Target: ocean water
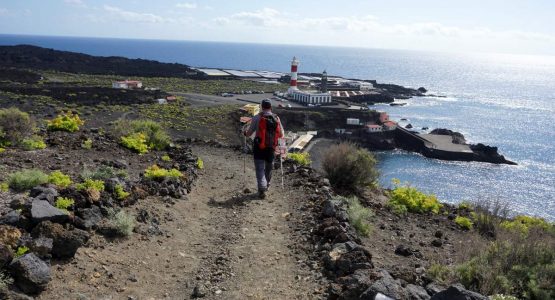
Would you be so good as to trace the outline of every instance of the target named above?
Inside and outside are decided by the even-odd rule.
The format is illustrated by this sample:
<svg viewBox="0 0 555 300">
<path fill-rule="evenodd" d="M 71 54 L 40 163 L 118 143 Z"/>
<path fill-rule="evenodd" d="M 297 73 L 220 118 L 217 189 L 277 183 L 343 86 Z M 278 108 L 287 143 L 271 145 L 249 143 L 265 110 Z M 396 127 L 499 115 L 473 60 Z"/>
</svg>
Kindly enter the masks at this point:
<svg viewBox="0 0 555 300">
<path fill-rule="evenodd" d="M 416 128 L 448 128 L 463 133 L 468 141 L 498 146 L 501 154 L 518 163 L 518 166 L 498 165 L 473 162 L 449 162 L 430 159 L 415 154 L 399 151 L 378 153 L 382 184 L 388 187 L 392 178 L 397 178 L 430 193 L 434 193 L 444 202 L 496 200 L 507 202 L 515 213 L 525 213 L 555 220 L 555 57 L 494 54 L 462 54 L 372 49 L 197 42 L 24 36 L 0 35 L 0 45 L 30 44 L 64 50 L 107 56 L 114 55 L 188 64 L 192 66 L 267 70 L 288 72 L 290 59 L 296 55 L 301 61 L 299 72 L 320 72 L 325 69 L 331 74 L 354 78 L 369 79 L 415 87 L 424 86 L 433 94 L 446 97 L 424 97 L 407 100 L 408 105 L 400 107 L 376 105 L 376 109 L 388 111 L 393 119 L 406 118 Z"/>
</svg>

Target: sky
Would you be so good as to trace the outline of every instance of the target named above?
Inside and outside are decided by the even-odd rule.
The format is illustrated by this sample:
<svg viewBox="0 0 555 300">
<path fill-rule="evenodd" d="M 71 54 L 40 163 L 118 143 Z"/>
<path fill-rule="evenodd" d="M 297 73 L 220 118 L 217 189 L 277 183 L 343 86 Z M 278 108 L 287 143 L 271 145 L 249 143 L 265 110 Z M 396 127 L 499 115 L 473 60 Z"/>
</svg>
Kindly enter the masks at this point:
<svg viewBox="0 0 555 300">
<path fill-rule="evenodd" d="M 487 52 L 542 55 L 555 55 L 555 0 L 472 0 L 458 1 L 436 0 L 405 1 L 397 0 L 373 1 L 337 0 L 333 1 L 253 0 L 216 0 L 194 1 L 165 0 L 149 1 L 122 0 L 0 0 L 0 34 L 15 34 L 154 39 L 240 42 L 336 46 L 462 52 Z"/>
</svg>

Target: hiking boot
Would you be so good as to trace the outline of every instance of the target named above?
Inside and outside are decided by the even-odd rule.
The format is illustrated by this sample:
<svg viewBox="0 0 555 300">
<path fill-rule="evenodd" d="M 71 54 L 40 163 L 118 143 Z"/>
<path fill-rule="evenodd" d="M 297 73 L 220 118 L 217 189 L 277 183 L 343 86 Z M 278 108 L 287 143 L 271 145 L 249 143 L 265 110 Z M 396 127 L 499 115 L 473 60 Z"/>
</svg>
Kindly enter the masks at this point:
<svg viewBox="0 0 555 300">
<path fill-rule="evenodd" d="M 265 199 L 266 195 L 265 191 L 264 190 L 260 190 L 258 193 L 259 198 L 261 199 Z"/>
</svg>

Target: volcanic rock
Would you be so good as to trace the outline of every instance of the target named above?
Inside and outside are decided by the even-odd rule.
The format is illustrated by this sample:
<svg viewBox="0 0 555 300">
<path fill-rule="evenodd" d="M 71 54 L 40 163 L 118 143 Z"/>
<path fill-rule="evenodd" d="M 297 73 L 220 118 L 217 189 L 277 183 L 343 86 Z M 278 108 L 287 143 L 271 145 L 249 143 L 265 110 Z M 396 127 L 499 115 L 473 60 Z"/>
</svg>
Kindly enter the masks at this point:
<svg viewBox="0 0 555 300">
<path fill-rule="evenodd" d="M 44 221 L 49 221 L 62 223 L 68 220 L 68 214 L 51 205 L 48 201 L 44 200 L 33 200 L 31 207 L 31 217 L 33 222 L 38 223 Z"/>
<path fill-rule="evenodd" d="M 10 265 L 10 269 L 15 278 L 16 285 L 24 292 L 30 294 L 36 294 L 44 290 L 51 279 L 50 267 L 33 253 L 28 253 L 14 260 Z"/>
<path fill-rule="evenodd" d="M 488 300 L 488 297 L 475 292 L 469 291 L 464 288 L 461 284 L 454 284 L 447 289 L 436 294 L 432 296 L 431 300 Z"/>
<path fill-rule="evenodd" d="M 78 248 L 84 245 L 88 240 L 90 236 L 87 232 L 79 229 L 68 230 L 59 224 L 46 221 L 36 226 L 32 233 L 34 237 L 44 237 L 53 239 L 52 256 L 60 258 L 69 258 L 74 256 Z"/>
<path fill-rule="evenodd" d="M 76 213 L 75 222 L 76 226 L 83 229 L 88 230 L 95 228 L 99 224 L 102 219 L 102 214 L 101 209 L 97 206 L 93 206 L 89 208 L 78 209 Z"/>
<path fill-rule="evenodd" d="M 55 188 L 47 186 L 37 186 L 30 190 L 30 197 L 39 200 L 45 200 L 49 202 L 50 203 L 54 203 L 55 200 L 58 195 L 58 191 Z"/>
<path fill-rule="evenodd" d="M 7 265 L 12 261 L 13 257 L 12 251 L 9 249 L 7 245 L 1 244 L 0 245 L 0 269 Z"/>
<path fill-rule="evenodd" d="M 379 278 L 360 296 L 360 299 L 364 299 L 373 300 L 378 293 L 380 293 L 392 298 L 397 299 L 405 299 L 405 293 L 400 283 L 393 278 L 387 271 L 383 270 L 379 270 L 378 274 Z"/>
<path fill-rule="evenodd" d="M 0 225 L 0 244 L 2 244 L 12 248 L 15 248 L 22 234 L 21 234 L 20 230 L 12 226 L 6 225 Z"/>
</svg>

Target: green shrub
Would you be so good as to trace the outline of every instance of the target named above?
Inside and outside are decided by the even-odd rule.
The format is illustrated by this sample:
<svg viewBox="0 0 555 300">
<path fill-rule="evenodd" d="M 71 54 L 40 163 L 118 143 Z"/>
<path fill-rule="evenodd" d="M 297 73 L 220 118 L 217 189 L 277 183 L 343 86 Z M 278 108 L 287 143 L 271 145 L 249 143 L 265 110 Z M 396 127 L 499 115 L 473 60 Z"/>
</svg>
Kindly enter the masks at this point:
<svg viewBox="0 0 555 300">
<path fill-rule="evenodd" d="M 202 159 L 201 158 L 197 158 L 196 167 L 199 169 L 203 169 L 204 167 L 204 163 Z"/>
<path fill-rule="evenodd" d="M 171 139 L 159 123 L 149 120 L 136 120 L 130 121 L 126 120 L 122 120 L 117 123 L 115 128 L 115 132 L 117 136 L 124 137 L 128 137 L 134 134 L 143 134 L 145 139 L 145 143 L 149 149 L 162 150 L 166 149 L 170 145 Z"/>
<path fill-rule="evenodd" d="M 114 214 L 113 214 L 109 217 L 112 224 L 120 235 L 126 237 L 131 235 L 135 226 L 135 218 L 131 215 L 122 210 L 120 210 L 120 211 Z"/>
<path fill-rule="evenodd" d="M 21 145 L 23 149 L 27 151 L 45 149 L 47 144 L 43 141 L 42 137 L 35 135 L 32 136 L 21 141 Z"/>
<path fill-rule="evenodd" d="M 306 152 L 302 153 L 291 153 L 287 154 L 287 157 L 294 162 L 302 166 L 309 166 L 311 163 L 310 154 Z"/>
<path fill-rule="evenodd" d="M 373 212 L 368 208 L 362 205 L 357 197 L 346 198 L 344 197 L 338 197 L 347 203 L 347 214 L 349 219 L 349 223 L 357 230 L 357 232 L 363 236 L 369 236 L 372 228 L 368 221 L 373 216 Z"/>
<path fill-rule="evenodd" d="M 472 203 L 467 201 L 464 201 L 458 204 L 458 209 L 461 210 L 471 210 L 473 207 Z"/>
<path fill-rule="evenodd" d="M 144 176 L 147 178 L 151 179 L 158 180 L 166 178 L 181 178 L 183 175 L 179 170 L 175 169 L 167 170 L 169 169 L 160 168 L 160 167 L 156 165 L 152 165 L 145 170 Z"/>
<path fill-rule="evenodd" d="M 513 296 L 500 294 L 496 294 L 491 296 L 490 295 L 490 300 L 519 300 L 519 299 Z"/>
<path fill-rule="evenodd" d="M 28 253 L 29 249 L 28 247 L 24 246 L 19 246 L 14 254 L 14 257 L 17 258 L 22 256 L 27 253 Z"/>
<path fill-rule="evenodd" d="M 130 193 L 125 191 L 123 187 L 123 186 L 118 184 L 118 185 L 115 186 L 114 192 L 116 199 L 120 200 L 124 200 L 126 198 L 130 195 Z"/>
<path fill-rule="evenodd" d="M 408 185 L 400 185 L 399 180 L 394 180 L 395 188 L 390 193 L 390 199 L 388 204 L 395 212 L 400 213 L 410 212 L 421 213 L 430 212 L 437 214 L 442 206 L 437 199 L 435 195 L 430 194 L 430 195 L 424 193 L 415 188 Z"/>
<path fill-rule="evenodd" d="M 5 290 L 14 282 L 12 277 L 11 277 L 7 275 L 3 272 L 0 272 L 0 291 L 4 291 Z"/>
<path fill-rule="evenodd" d="M 450 268 L 442 264 L 434 263 L 433 262 L 429 268 L 428 268 L 427 272 L 430 277 L 437 281 L 441 283 L 446 283 L 451 276 L 451 272 Z"/>
<path fill-rule="evenodd" d="M 104 191 L 105 187 L 104 182 L 101 180 L 96 180 L 88 178 L 82 183 L 76 185 L 77 190 L 81 191 L 84 190 L 94 190 L 100 192 Z"/>
<path fill-rule="evenodd" d="M 57 186 L 61 188 L 66 188 L 72 184 L 73 183 L 70 176 L 65 174 L 59 170 L 52 172 L 48 177 L 48 182 Z"/>
<path fill-rule="evenodd" d="M 92 149 L 93 143 L 92 139 L 88 139 L 86 140 L 82 143 L 81 147 L 88 150 Z"/>
<path fill-rule="evenodd" d="M 525 236 L 517 232 L 501 232 L 496 241 L 491 242 L 488 246 L 475 249 L 476 253 L 467 261 L 455 267 L 455 280 L 463 283 L 466 287 L 486 295 L 499 294 L 512 295 L 524 299 L 553 299 L 555 292 L 553 285 L 555 281 L 555 237 L 551 234 L 540 229 L 534 229 Z"/>
<path fill-rule="evenodd" d="M 490 237 L 495 237 L 497 233 L 499 225 L 502 221 L 506 219 L 509 211 L 506 201 L 505 203 L 495 200 L 491 201 L 487 200 L 485 201 L 475 202 L 472 204 L 473 210 L 470 215 L 474 224 L 474 228 L 482 235 Z"/>
<path fill-rule="evenodd" d="M 376 161 L 373 155 L 368 151 L 349 143 L 344 143 L 337 145 L 333 145 L 324 155 L 322 165 L 327 177 L 334 188 L 344 191 L 355 191 L 372 185 L 377 179 L 378 173 L 375 167 Z"/>
<path fill-rule="evenodd" d="M 531 228 L 536 228 L 541 229 L 547 231 L 555 232 L 554 224 L 547 222 L 545 219 L 541 218 L 522 215 L 518 215 L 512 220 L 507 220 L 500 223 L 500 226 L 505 229 L 511 231 L 519 232 L 523 234 L 527 234 Z"/>
<path fill-rule="evenodd" d="M 119 177 L 126 177 L 126 175 L 122 176 L 122 172 L 126 173 L 124 172 L 126 171 L 119 171 L 109 166 L 102 165 L 97 168 L 93 170 L 86 168 L 81 172 L 80 176 L 83 180 L 87 179 L 104 180 L 111 178 Z"/>
<path fill-rule="evenodd" d="M 25 170 L 19 171 L 14 173 L 9 176 L 7 181 L 10 188 L 14 190 L 19 192 L 27 190 L 39 185 L 44 184 L 48 182 L 48 177 L 45 173 L 40 170 L 36 169 L 31 169 L 29 170 Z"/>
<path fill-rule="evenodd" d="M 148 153 L 149 147 L 148 147 L 146 138 L 145 134 L 141 133 L 133 133 L 129 135 L 121 137 L 121 144 L 125 147 L 129 149 L 139 153 L 139 154 L 143 154 Z"/>
<path fill-rule="evenodd" d="M 73 199 L 64 197 L 57 197 L 55 204 L 56 208 L 60 209 L 61 210 L 67 212 L 70 207 L 72 207 L 75 203 L 75 201 Z"/>
<path fill-rule="evenodd" d="M 1 182 L 0 185 L 0 192 L 8 192 L 9 190 L 9 184 L 6 182 Z"/>
<path fill-rule="evenodd" d="M 473 223 L 469 218 L 460 216 L 457 216 L 454 221 L 458 226 L 464 229 L 468 230 L 472 229 Z"/>
<path fill-rule="evenodd" d="M 59 131 L 74 132 L 78 131 L 80 126 L 84 125 L 84 123 L 77 114 L 73 114 L 72 112 L 67 112 L 59 115 L 55 118 L 51 120 L 47 120 L 47 129 L 51 131 Z"/>
<path fill-rule="evenodd" d="M 4 148 L 0 147 L 0 154 L 4 152 L 6 150 Z"/>
<path fill-rule="evenodd" d="M 7 109 L 0 109 L 0 146 L 15 145 L 19 144 L 23 139 L 30 136 L 34 133 L 35 129 L 35 123 L 27 113 L 21 111 L 17 108 L 9 108 Z"/>
<path fill-rule="evenodd" d="M 161 157 L 162 161 L 166 162 L 170 162 L 171 160 L 170 156 L 166 154 L 167 155 L 164 155 Z"/>
</svg>

